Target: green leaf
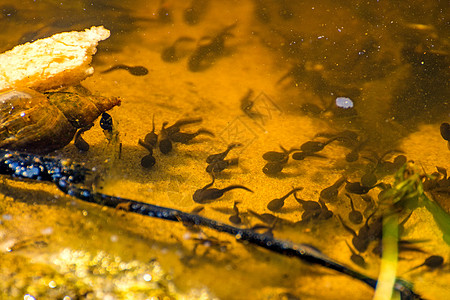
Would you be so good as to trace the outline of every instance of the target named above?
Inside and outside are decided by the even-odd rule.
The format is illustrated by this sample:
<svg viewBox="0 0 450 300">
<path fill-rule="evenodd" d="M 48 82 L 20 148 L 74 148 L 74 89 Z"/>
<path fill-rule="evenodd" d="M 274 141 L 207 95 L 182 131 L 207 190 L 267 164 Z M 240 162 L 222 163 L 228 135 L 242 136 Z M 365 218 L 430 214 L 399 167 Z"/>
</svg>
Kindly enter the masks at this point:
<svg viewBox="0 0 450 300">
<path fill-rule="evenodd" d="M 450 244 L 450 215 L 443 210 L 438 203 L 435 202 L 431 200 L 424 194 L 423 193 L 422 198 L 426 208 L 432 215 L 436 223 L 440 229 L 443 233 L 443 239 L 449 246 Z"/>
</svg>

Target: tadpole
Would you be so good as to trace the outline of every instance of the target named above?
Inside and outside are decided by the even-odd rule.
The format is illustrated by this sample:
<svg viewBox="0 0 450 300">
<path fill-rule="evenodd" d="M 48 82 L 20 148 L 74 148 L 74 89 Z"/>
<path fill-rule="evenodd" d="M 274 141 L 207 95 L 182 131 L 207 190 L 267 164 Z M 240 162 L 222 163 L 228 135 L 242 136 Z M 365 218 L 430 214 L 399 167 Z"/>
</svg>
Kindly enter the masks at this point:
<svg viewBox="0 0 450 300">
<path fill-rule="evenodd" d="M 264 174 L 269 175 L 275 175 L 281 172 L 285 166 L 287 162 L 287 160 L 283 160 L 285 161 L 267 162 L 265 165 L 262 170 Z"/>
<path fill-rule="evenodd" d="M 138 140 L 138 144 L 146 149 L 151 153 L 149 154 L 153 154 L 153 147 L 149 144 L 140 139 Z"/>
<path fill-rule="evenodd" d="M 150 154 L 149 154 L 142 157 L 141 162 L 141 166 L 144 168 L 150 168 L 154 166 L 156 162 L 156 159 Z"/>
<path fill-rule="evenodd" d="M 200 117 L 201 118 L 185 118 L 177 120 L 174 124 L 166 128 L 165 127 L 168 123 L 169 122 L 164 122 L 164 129 L 165 129 L 168 136 L 170 136 L 180 131 L 182 126 L 184 126 L 192 124 L 199 123 L 203 121 L 204 120 Z"/>
<path fill-rule="evenodd" d="M 348 216 L 349 220 L 354 224 L 361 224 L 363 220 L 363 216 L 361 212 L 356 210 L 355 210 L 352 198 L 351 197 L 348 193 L 344 194 L 350 199 L 351 211 Z"/>
<path fill-rule="evenodd" d="M 270 151 L 263 154 L 262 158 L 267 161 L 274 162 L 274 161 L 276 162 L 281 161 L 286 159 L 287 153 L 285 152 Z"/>
<path fill-rule="evenodd" d="M 306 142 L 300 146 L 300 150 L 304 152 L 309 154 L 313 153 L 318 152 L 324 149 L 325 145 L 326 146 L 338 138 L 334 137 L 324 142 L 314 141 L 310 141 Z"/>
<path fill-rule="evenodd" d="M 220 161 L 225 159 L 225 158 L 232 149 L 238 147 L 242 146 L 242 144 L 240 143 L 232 143 L 228 145 L 227 149 L 223 152 L 216 154 L 209 155 L 206 159 L 206 161 L 209 165 L 210 164 L 216 161 Z"/>
<path fill-rule="evenodd" d="M 380 217 L 376 217 L 372 223 L 373 224 L 370 224 L 368 232 L 368 237 L 369 241 L 372 241 L 380 239 L 382 236 L 382 218 Z"/>
<path fill-rule="evenodd" d="M 321 207 L 319 203 L 314 201 L 311 201 L 303 200 L 297 197 L 297 193 L 294 193 L 294 197 L 298 203 L 302 206 L 305 211 L 320 211 L 321 209 Z"/>
<path fill-rule="evenodd" d="M 316 153 L 310 153 L 299 151 L 301 152 L 297 152 L 293 153 L 292 158 L 292 159 L 297 160 L 303 160 L 307 157 L 309 156 L 314 157 L 322 158 L 326 158 L 327 157 Z"/>
<path fill-rule="evenodd" d="M 153 156 L 153 147 L 140 139 L 139 138 L 138 144 L 145 148 L 149 151 L 149 154 L 141 158 L 141 166 L 145 168 L 150 168 L 154 166 L 156 162 L 156 160 Z"/>
<path fill-rule="evenodd" d="M 349 162 L 354 162 L 358 160 L 360 151 L 364 148 L 368 141 L 369 140 L 364 140 L 355 146 L 346 156 L 346 161 Z"/>
<path fill-rule="evenodd" d="M 289 150 L 287 150 L 281 146 L 280 147 L 282 151 L 283 152 L 273 151 L 269 151 L 263 154 L 263 159 L 267 161 L 268 161 L 264 167 L 263 168 L 263 172 L 267 175 L 275 175 L 281 172 L 286 165 L 289 159 L 289 154 L 294 151 L 298 150 L 299 149 L 292 148 Z"/>
<path fill-rule="evenodd" d="M 424 240 L 415 241 L 405 240 L 399 240 L 398 243 L 398 251 L 401 252 L 413 252 L 422 253 L 426 254 L 427 252 L 424 250 L 412 245 L 413 243 L 424 242 Z M 375 246 L 372 251 L 372 253 L 378 256 L 382 256 L 382 246 L 381 239 Z"/>
<path fill-rule="evenodd" d="M 127 71 L 131 74 L 135 76 L 143 76 L 148 74 L 148 69 L 142 66 L 130 66 L 123 64 L 118 64 L 106 70 L 101 72 L 103 74 L 111 72 L 115 70 L 117 70 L 122 69 Z"/>
<path fill-rule="evenodd" d="M 375 169 L 370 171 L 369 171 L 362 176 L 360 180 L 362 186 L 369 187 L 375 186 L 378 180 L 374 173 Z"/>
<path fill-rule="evenodd" d="M 197 136 L 201 134 L 204 134 L 214 137 L 214 134 L 210 131 L 202 128 L 193 133 L 177 132 L 170 135 L 169 137 L 172 142 L 176 142 L 185 144 L 187 143 Z"/>
<path fill-rule="evenodd" d="M 284 161 L 288 159 L 291 152 L 292 153 L 294 151 L 298 151 L 299 149 L 292 148 L 289 150 L 285 149 L 284 147 L 280 146 L 282 152 L 274 151 L 269 151 L 263 154 L 262 158 L 267 161 L 272 162 L 277 162 Z"/>
<path fill-rule="evenodd" d="M 158 135 L 155 132 L 155 127 L 154 116 L 153 114 L 152 121 L 152 131 L 145 136 L 144 141 L 146 144 L 150 145 L 154 148 L 156 147 L 158 139 Z"/>
<path fill-rule="evenodd" d="M 252 210 L 248 209 L 247 211 L 253 215 L 261 221 L 267 224 L 271 225 L 275 223 L 279 218 L 273 215 L 274 214 L 267 213 L 259 214 Z"/>
<path fill-rule="evenodd" d="M 236 205 L 240 203 L 241 202 L 235 201 L 233 207 L 234 214 L 229 217 L 229 221 L 234 224 L 238 225 L 242 223 L 242 220 L 240 216 L 238 215 L 240 214 L 238 209 Z"/>
<path fill-rule="evenodd" d="M 382 167 L 386 173 L 391 174 L 395 173 L 395 172 L 407 162 L 407 157 L 404 155 L 399 155 L 395 157 L 393 162 L 387 161 L 383 161 L 381 164 Z"/>
<path fill-rule="evenodd" d="M 302 214 L 302 218 L 301 223 L 309 222 L 311 220 L 319 217 L 321 213 L 321 212 L 319 209 L 318 211 L 314 210 L 305 210 Z"/>
<path fill-rule="evenodd" d="M 358 234 L 350 227 L 343 221 L 340 215 L 338 215 L 338 218 L 342 225 L 347 231 L 353 235 L 352 242 L 353 245 L 357 251 L 361 252 L 365 252 L 367 249 L 370 241 L 369 241 L 368 237 L 360 233 Z"/>
<path fill-rule="evenodd" d="M 166 154 L 170 153 L 173 148 L 172 142 L 167 138 L 163 139 L 159 142 L 159 148 L 161 152 L 161 153 Z"/>
<path fill-rule="evenodd" d="M 345 241 L 352 254 L 350 258 L 355 264 L 363 268 L 366 268 L 367 266 L 367 265 L 363 257 L 356 252 L 349 244 L 347 241 Z"/>
<path fill-rule="evenodd" d="M 367 194 L 371 189 L 375 187 L 375 186 L 370 187 L 364 186 L 359 182 L 351 182 L 347 181 L 345 188 L 347 192 L 355 194 L 359 194 L 359 195 L 363 194 Z"/>
<path fill-rule="evenodd" d="M 413 271 L 414 270 L 423 266 L 425 266 L 431 269 L 435 269 L 442 266 L 444 261 L 443 257 L 438 255 L 433 255 L 426 258 L 426 259 L 423 263 L 408 270 L 407 272 Z"/>
<path fill-rule="evenodd" d="M 161 152 L 161 153 L 166 154 L 170 153 L 173 147 L 172 143 L 169 137 L 168 131 L 166 128 L 168 122 L 163 122 L 161 130 L 161 139 L 159 143 L 159 148 Z"/>
<path fill-rule="evenodd" d="M 225 51 L 225 41 L 232 35 L 229 31 L 235 27 L 238 23 L 234 23 L 231 25 L 226 27 L 219 33 L 213 37 L 205 37 L 204 40 L 208 40 L 208 42 L 201 43 L 194 51 L 192 55 L 188 58 L 188 69 L 193 72 L 196 72 L 204 70 L 214 64 L 215 60 L 219 57 L 223 55 Z"/>
<path fill-rule="evenodd" d="M 333 216 L 333 212 L 330 210 L 328 208 L 323 200 L 319 198 L 319 200 L 318 200 L 321 206 L 321 211 L 319 217 L 319 219 L 325 220 L 329 219 Z"/>
<path fill-rule="evenodd" d="M 332 217 L 334 213 L 330 210 L 329 210 L 325 203 L 324 204 L 323 200 L 319 199 L 319 203 L 312 201 L 307 201 L 296 198 L 296 194 L 294 194 L 294 198 L 295 197 L 297 201 L 302 200 L 298 203 L 301 203 L 301 201 L 305 201 L 303 206 L 305 210 L 302 214 L 302 218 L 301 223 L 304 223 L 309 221 L 313 219 L 326 220 Z M 317 203 L 319 205 L 318 207 L 313 203 Z"/>
<path fill-rule="evenodd" d="M 203 204 L 219 198 L 223 196 L 225 192 L 235 189 L 243 189 L 245 190 L 253 193 L 253 191 L 246 187 L 241 185 L 231 185 L 223 189 L 211 188 L 210 188 L 214 183 L 215 179 L 214 176 L 212 182 L 208 184 L 202 188 L 195 191 L 193 195 L 193 199 L 195 202 Z"/>
<path fill-rule="evenodd" d="M 294 188 L 289 192 L 287 194 L 280 198 L 274 199 L 269 202 L 267 206 L 268 209 L 275 212 L 280 210 L 284 205 L 284 201 L 292 194 L 303 189 L 302 187 L 298 188 Z"/>
<path fill-rule="evenodd" d="M 320 198 L 329 202 L 332 202 L 336 200 L 339 192 L 339 188 L 341 187 L 344 182 L 346 182 L 346 178 L 347 177 L 343 176 L 337 180 L 334 184 L 324 189 L 320 192 Z"/>
<path fill-rule="evenodd" d="M 371 196 L 366 194 L 364 195 L 360 195 L 362 200 L 364 201 L 368 204 L 367 205 L 363 212 L 363 216 L 366 217 L 367 217 L 372 213 L 374 208 L 376 208 L 376 206 L 375 202 Z"/>
<path fill-rule="evenodd" d="M 214 173 L 216 174 L 221 172 L 230 166 L 237 165 L 239 161 L 239 159 L 237 158 L 232 158 L 234 159 L 220 160 L 216 161 L 209 164 L 206 169 L 206 172 L 210 173 Z"/>
</svg>

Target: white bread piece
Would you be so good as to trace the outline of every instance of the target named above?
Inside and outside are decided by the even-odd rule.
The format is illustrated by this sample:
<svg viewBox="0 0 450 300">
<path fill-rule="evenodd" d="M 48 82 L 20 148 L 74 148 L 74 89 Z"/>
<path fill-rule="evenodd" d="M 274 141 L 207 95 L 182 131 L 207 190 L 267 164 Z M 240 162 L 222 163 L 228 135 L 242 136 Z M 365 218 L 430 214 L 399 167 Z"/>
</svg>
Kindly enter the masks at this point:
<svg viewBox="0 0 450 300">
<path fill-rule="evenodd" d="M 102 26 L 94 27 L 79 32 L 75 31 L 56 34 L 50 37 L 19 45 L 8 51 L 0 55 L 0 90 L 11 88 L 16 88 L 25 87 L 42 91 L 77 84 L 87 77 L 93 74 L 94 70 L 90 65 L 93 56 L 97 51 L 96 47 L 99 41 L 107 39 L 110 35 L 110 32 Z"/>
</svg>

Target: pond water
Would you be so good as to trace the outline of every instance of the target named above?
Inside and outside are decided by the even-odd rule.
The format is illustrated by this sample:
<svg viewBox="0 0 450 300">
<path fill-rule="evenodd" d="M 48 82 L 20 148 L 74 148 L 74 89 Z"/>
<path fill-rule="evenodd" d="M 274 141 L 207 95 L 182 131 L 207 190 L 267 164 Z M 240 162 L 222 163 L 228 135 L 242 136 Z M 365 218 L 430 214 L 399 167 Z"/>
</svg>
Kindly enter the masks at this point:
<svg viewBox="0 0 450 300">
<path fill-rule="evenodd" d="M 442 1 L 387 2 L 381 1 L 285 1 L 213 1 L 203 0 L 181 1 L 30 1 L 0 0 L 0 51 L 57 33 L 102 25 L 111 31 L 110 39 L 100 42 L 92 64 L 96 72 L 81 84 L 94 94 L 120 97 L 123 104 L 111 110 L 115 137 L 105 134 L 98 123 L 82 135 L 91 148 L 83 153 L 72 144 L 49 154 L 59 158 L 69 158 L 95 169 L 91 180 L 97 192 L 191 212 L 202 205 L 201 216 L 275 236 L 283 240 L 312 245 L 328 257 L 376 280 L 380 274 L 380 233 L 373 235 L 367 249 L 356 250 L 352 233 L 342 223 L 357 232 L 366 223 L 380 223 L 384 212 L 379 193 L 395 180 L 393 175 L 408 160 L 413 161 L 418 173 L 438 175 L 439 185 L 426 188 L 426 195 L 448 213 L 450 209 L 449 184 L 444 171 L 450 169 L 450 149 L 439 128 L 450 121 L 449 88 L 449 48 L 448 5 Z M 375 290 L 360 281 L 334 271 L 236 241 L 235 237 L 214 231 L 128 213 L 126 209 L 100 207 L 62 194 L 53 184 L 16 180 L 2 175 L 0 210 L 0 299 L 230 299 L 373 299 Z M 436 219 L 423 205 L 401 209 L 398 216 L 403 225 L 396 275 L 414 285 L 414 291 L 426 299 L 444 299 L 450 292 L 450 248 Z M 151 168 L 141 166 L 148 150 L 137 143 L 155 128 L 161 142 L 166 127 L 186 118 L 188 124 L 181 126 L 181 132 L 200 133 L 187 143 L 178 143 L 172 135 L 173 149 L 167 154 L 153 148 L 155 163 Z M 215 166 L 214 187 L 219 189 L 238 184 L 253 191 L 237 188 L 212 201 L 193 201 L 193 193 L 212 181 L 206 162 L 208 155 L 220 153 L 233 143 L 228 155 Z M 306 212 L 301 200 L 316 201 L 321 198 L 333 215 Z M 443 257 L 443 264 L 435 268 L 424 266 L 410 271 L 434 254 Z M 115 65 L 144 66 L 149 72 L 133 74 L 124 68 L 102 73 Z M 281 202 L 276 209 L 268 203 L 287 194 L 294 188 L 303 188 Z M 334 197 L 321 192 L 343 177 Z M 366 264 L 355 264 L 357 254 Z M 356 211 L 362 212 L 362 221 L 354 216 Z M 362 187 L 347 182 L 363 182 Z"/>
</svg>

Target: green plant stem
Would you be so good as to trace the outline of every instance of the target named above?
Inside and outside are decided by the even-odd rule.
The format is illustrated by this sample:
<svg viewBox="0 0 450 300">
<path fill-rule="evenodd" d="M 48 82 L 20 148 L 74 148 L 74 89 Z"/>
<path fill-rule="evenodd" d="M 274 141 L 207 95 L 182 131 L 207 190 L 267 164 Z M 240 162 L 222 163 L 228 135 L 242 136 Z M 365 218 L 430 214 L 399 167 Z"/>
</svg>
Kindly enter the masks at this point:
<svg viewBox="0 0 450 300">
<path fill-rule="evenodd" d="M 379 277 L 374 297 L 374 300 L 390 300 L 393 296 L 394 287 L 396 280 L 398 257 L 398 213 L 392 213 L 383 217 L 383 226 L 382 249 L 382 257 Z"/>
</svg>

